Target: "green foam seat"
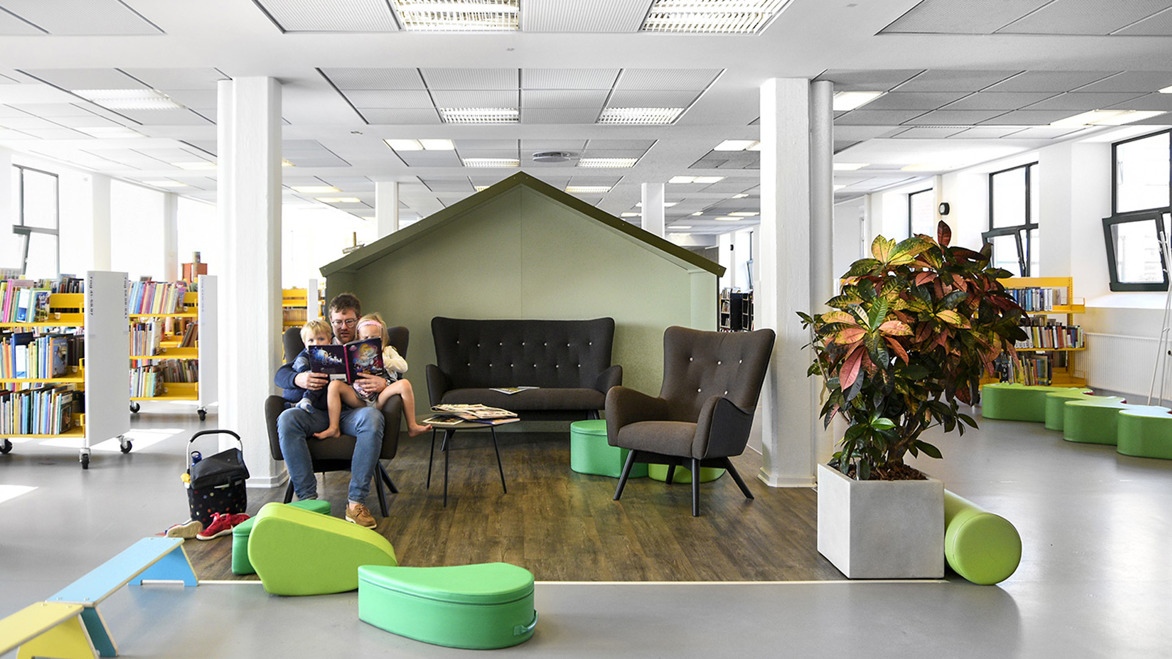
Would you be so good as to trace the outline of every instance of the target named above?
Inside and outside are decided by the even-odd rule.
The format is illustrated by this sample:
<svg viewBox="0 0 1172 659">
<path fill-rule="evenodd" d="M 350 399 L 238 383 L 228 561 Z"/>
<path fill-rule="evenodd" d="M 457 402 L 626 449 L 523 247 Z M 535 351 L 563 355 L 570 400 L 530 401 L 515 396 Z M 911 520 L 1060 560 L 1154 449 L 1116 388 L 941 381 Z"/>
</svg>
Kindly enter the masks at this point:
<svg viewBox="0 0 1172 659">
<path fill-rule="evenodd" d="M 1045 429 L 1063 431 L 1064 423 L 1064 407 L 1066 402 L 1070 400 L 1080 400 L 1091 395 L 1091 389 L 1076 388 L 1067 390 L 1047 393 L 1045 397 Z"/>
<path fill-rule="evenodd" d="M 950 567 L 961 576 L 973 583 L 984 585 L 999 583 L 1013 574 L 1020 562 L 1022 550 L 1021 538 L 1016 529 L 1008 520 L 987 511 L 965 499 L 945 490 L 945 557 Z"/>
<path fill-rule="evenodd" d="M 1036 422 L 1041 423 L 1046 421 L 1046 396 L 1051 393 L 1071 390 L 1072 387 L 1032 385 L 1024 385 L 1016 383 L 991 383 L 983 386 L 981 395 L 982 417 L 992 419 Z"/>
<path fill-rule="evenodd" d="M 1117 450 L 1120 454 L 1138 457 L 1172 459 L 1172 413 L 1167 408 L 1150 406 L 1121 410 L 1117 422 Z"/>
<path fill-rule="evenodd" d="M 393 566 L 397 564 L 392 544 L 377 532 L 337 518 L 277 503 L 264 505 L 256 516 L 248 544 L 248 555 L 267 592 L 279 595 L 314 595 L 349 591 L 358 588 L 358 567 L 362 565 L 376 565 Z"/>
<path fill-rule="evenodd" d="M 233 573 L 237 575 L 246 575 L 256 573 L 248 557 L 248 542 L 256 518 L 251 518 L 232 528 L 232 551 L 231 568 Z M 287 504 L 283 504 L 311 511 L 316 513 L 329 515 L 330 509 L 330 502 L 322 500 L 302 500 Z"/>
<path fill-rule="evenodd" d="M 359 568 L 359 616 L 361 620 L 389 632 L 439 646 L 470 649 L 493 649 L 517 645 L 532 637 L 538 616 L 534 608 L 534 577 L 528 570 L 505 562 L 443 567 L 393 567 L 364 565 Z"/>
<path fill-rule="evenodd" d="M 606 421 L 599 419 L 575 421 L 570 424 L 570 440 L 571 470 L 580 473 L 607 476 L 616 478 L 620 476 L 628 454 L 630 450 L 609 445 L 607 440 Z M 648 469 L 646 463 L 634 463 L 629 478 L 647 477 Z"/>
<path fill-rule="evenodd" d="M 1117 418 L 1120 410 L 1135 406 L 1129 404 L 1119 397 L 1088 397 L 1088 399 L 1067 401 L 1064 406 L 1063 435 L 1064 440 L 1077 443 L 1117 445 Z"/>
<path fill-rule="evenodd" d="M 726 470 L 722 468 L 708 467 L 701 467 L 700 472 L 700 483 L 713 481 L 723 476 Z M 668 465 L 660 464 L 650 464 L 648 467 L 648 477 L 654 480 L 665 481 L 667 477 Z M 677 466 L 673 475 L 673 483 L 684 484 L 692 483 L 691 472 L 687 467 Z"/>
</svg>

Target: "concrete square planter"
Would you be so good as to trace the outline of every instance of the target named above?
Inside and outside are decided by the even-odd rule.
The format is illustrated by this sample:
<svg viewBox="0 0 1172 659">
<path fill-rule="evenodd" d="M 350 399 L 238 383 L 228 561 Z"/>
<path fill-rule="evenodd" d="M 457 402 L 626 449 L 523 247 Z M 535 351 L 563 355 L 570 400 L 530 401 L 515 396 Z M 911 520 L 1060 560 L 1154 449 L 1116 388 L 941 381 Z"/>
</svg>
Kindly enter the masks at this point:
<svg viewBox="0 0 1172 659">
<path fill-rule="evenodd" d="M 922 481 L 855 481 L 828 466 L 819 464 L 818 469 L 818 550 L 848 578 L 872 579 L 941 578 L 944 573 L 944 518 L 943 483 L 935 478 Z"/>
</svg>

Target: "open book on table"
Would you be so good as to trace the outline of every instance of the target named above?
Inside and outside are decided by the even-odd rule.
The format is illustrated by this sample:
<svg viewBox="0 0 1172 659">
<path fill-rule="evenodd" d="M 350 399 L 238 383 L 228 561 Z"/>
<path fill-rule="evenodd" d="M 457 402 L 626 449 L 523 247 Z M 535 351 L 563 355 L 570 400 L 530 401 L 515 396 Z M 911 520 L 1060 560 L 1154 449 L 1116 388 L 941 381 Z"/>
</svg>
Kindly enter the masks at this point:
<svg viewBox="0 0 1172 659">
<path fill-rule="evenodd" d="M 308 346 L 308 352 L 311 372 L 327 374 L 331 380 L 343 379 L 348 383 L 353 383 L 360 373 L 376 373 L 385 372 L 382 360 L 381 341 L 379 337 L 351 342 L 343 345 L 336 344 Z"/>
<path fill-rule="evenodd" d="M 432 411 L 448 415 L 456 416 L 465 420 L 474 421 L 490 419 L 498 419 L 517 418 L 516 413 L 504 409 L 477 404 L 439 404 L 432 407 Z"/>
</svg>

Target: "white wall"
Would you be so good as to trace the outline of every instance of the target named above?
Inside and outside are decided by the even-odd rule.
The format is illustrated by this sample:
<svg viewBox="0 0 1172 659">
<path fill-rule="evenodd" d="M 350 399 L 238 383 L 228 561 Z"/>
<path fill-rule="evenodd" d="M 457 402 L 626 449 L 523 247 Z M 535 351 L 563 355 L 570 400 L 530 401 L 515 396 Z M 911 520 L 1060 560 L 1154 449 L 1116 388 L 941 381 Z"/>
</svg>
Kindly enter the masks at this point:
<svg viewBox="0 0 1172 659">
<path fill-rule="evenodd" d="M 869 253 L 870 240 L 865 240 L 865 228 L 867 217 L 867 197 L 863 196 L 855 199 L 835 204 L 833 208 L 834 222 L 833 232 L 834 242 L 832 269 L 834 276 L 839 278 L 847 272 L 851 263 Z"/>
<path fill-rule="evenodd" d="M 350 246 L 356 231 L 358 244 L 368 244 L 377 239 L 377 227 L 375 222 L 362 220 L 348 213 L 330 208 L 287 207 L 282 210 L 282 288 L 305 287 L 307 280 L 311 278 L 321 279 L 320 267 L 343 257 L 343 248 Z"/>
</svg>

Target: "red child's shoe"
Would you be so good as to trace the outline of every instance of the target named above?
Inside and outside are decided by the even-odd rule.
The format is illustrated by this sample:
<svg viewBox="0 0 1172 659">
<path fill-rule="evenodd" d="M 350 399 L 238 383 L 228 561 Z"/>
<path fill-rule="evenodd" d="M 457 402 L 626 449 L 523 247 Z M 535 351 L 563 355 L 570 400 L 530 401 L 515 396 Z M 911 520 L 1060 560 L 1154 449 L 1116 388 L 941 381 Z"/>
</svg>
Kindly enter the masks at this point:
<svg viewBox="0 0 1172 659">
<path fill-rule="evenodd" d="M 231 515 L 224 513 L 213 513 L 213 521 L 208 527 L 196 535 L 196 539 L 201 540 L 208 540 L 232 533 Z"/>
</svg>

